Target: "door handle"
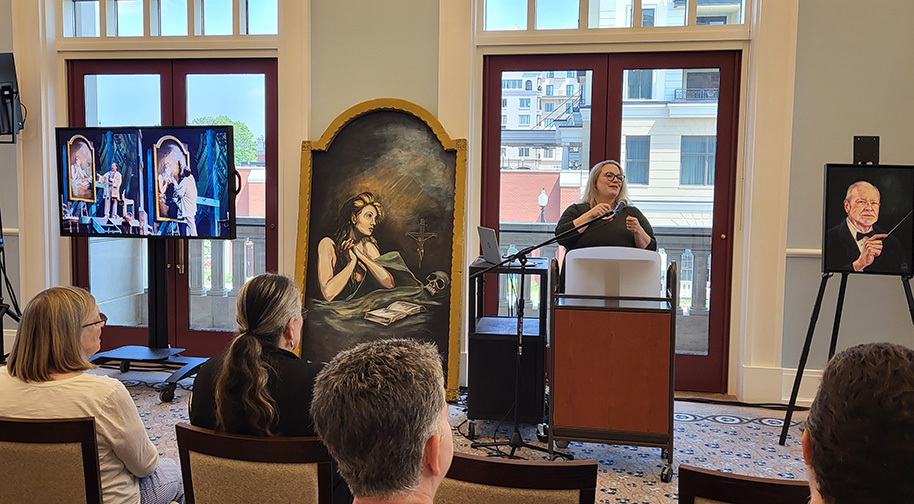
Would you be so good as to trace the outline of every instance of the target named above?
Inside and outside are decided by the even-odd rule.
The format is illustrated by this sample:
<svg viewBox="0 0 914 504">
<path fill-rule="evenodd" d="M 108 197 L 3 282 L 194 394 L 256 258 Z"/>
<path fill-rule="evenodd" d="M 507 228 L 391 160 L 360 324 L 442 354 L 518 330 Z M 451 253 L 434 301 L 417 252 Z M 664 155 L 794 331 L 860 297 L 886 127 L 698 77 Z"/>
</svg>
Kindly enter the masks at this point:
<svg viewBox="0 0 914 504">
<path fill-rule="evenodd" d="M 179 274 L 185 274 L 185 258 L 184 260 L 185 252 L 185 244 L 186 240 L 180 239 L 178 242 L 178 258 L 176 267 Z"/>
</svg>

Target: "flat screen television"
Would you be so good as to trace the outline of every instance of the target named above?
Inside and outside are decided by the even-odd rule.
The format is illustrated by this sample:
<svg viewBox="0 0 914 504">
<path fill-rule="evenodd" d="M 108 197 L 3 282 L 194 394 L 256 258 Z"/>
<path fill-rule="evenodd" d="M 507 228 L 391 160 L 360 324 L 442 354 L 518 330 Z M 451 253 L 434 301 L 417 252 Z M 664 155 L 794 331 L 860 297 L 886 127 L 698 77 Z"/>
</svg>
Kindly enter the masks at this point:
<svg viewBox="0 0 914 504">
<path fill-rule="evenodd" d="M 18 86 L 13 55 L 12 53 L 0 53 L 0 136 L 10 135 L 12 139 L 0 143 L 14 143 L 19 131 L 23 126 L 23 120 L 20 103 Z"/>
<path fill-rule="evenodd" d="M 61 235 L 68 236 L 175 237 L 225 239 L 235 239 L 235 176 L 232 126 L 189 126 L 185 127 L 77 128 L 56 128 Z"/>
<path fill-rule="evenodd" d="M 912 274 L 912 255 L 914 248 L 914 166 L 896 165 L 872 165 L 826 164 L 825 171 L 822 272 L 848 272 L 868 274 L 907 275 Z"/>
</svg>

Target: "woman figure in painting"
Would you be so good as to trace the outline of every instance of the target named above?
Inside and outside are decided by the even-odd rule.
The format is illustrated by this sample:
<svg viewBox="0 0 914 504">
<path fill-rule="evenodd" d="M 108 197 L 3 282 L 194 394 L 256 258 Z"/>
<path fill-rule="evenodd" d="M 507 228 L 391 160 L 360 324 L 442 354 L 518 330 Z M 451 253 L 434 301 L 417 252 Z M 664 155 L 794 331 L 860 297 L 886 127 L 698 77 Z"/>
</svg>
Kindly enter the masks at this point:
<svg viewBox="0 0 914 504">
<path fill-rule="evenodd" d="M 579 229 L 575 232 L 558 241 L 569 250 L 586 247 L 605 246 L 615 246 L 632 247 L 651 250 L 657 250 L 657 243 L 652 227 L 642 213 L 634 206 L 624 206 L 618 213 L 599 222 Z M 555 232 L 557 236 L 573 228 L 615 209 L 619 202 L 628 203 L 624 172 L 618 162 L 608 160 L 597 164 L 591 170 L 586 190 L 581 202 L 570 205 L 564 212 L 556 226 Z"/>
<path fill-rule="evenodd" d="M 318 254 L 317 275 L 322 297 L 327 301 L 349 297 L 367 277 L 374 279 L 382 289 L 390 289 L 394 287 L 393 277 L 387 269 L 375 261 L 381 255 L 372 234 L 382 217 L 380 204 L 371 192 L 363 192 L 348 200 L 342 205 L 337 219 L 336 230 L 332 236 L 323 238 L 318 245 Z"/>
</svg>

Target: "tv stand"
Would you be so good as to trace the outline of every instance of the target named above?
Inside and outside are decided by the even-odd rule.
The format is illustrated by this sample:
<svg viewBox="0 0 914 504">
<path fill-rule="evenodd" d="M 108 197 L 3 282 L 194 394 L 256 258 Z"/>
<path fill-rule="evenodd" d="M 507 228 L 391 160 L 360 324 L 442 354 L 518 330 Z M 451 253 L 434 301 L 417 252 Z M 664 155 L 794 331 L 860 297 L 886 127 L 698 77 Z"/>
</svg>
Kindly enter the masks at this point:
<svg viewBox="0 0 914 504">
<path fill-rule="evenodd" d="M 168 341 L 167 253 L 167 239 L 148 239 L 148 271 L 149 283 L 148 294 L 149 314 L 148 329 L 148 347 L 134 345 L 121 347 L 91 356 L 89 360 L 94 364 L 100 364 L 119 359 L 121 372 L 129 371 L 131 362 L 145 362 L 159 364 L 165 366 L 177 366 L 181 367 L 167 378 L 165 384 L 158 392 L 161 402 L 169 402 L 173 400 L 178 381 L 196 373 L 199 368 L 208 358 L 182 356 L 183 348 L 170 348 Z"/>
</svg>

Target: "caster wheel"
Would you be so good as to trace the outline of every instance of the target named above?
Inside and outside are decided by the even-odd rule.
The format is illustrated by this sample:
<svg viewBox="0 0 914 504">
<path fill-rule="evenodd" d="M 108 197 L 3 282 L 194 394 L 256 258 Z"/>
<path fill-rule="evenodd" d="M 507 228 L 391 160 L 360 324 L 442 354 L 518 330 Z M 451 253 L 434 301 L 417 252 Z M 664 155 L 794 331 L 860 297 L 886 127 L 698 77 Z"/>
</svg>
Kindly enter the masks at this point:
<svg viewBox="0 0 914 504">
<path fill-rule="evenodd" d="M 175 395 L 175 389 L 171 386 L 166 386 L 159 391 L 159 395 L 161 402 L 165 403 L 170 402 L 174 399 Z"/>
<path fill-rule="evenodd" d="M 667 458 L 669 453 L 667 449 L 662 449 L 661 452 L 661 457 L 662 459 L 666 459 Z"/>
<path fill-rule="evenodd" d="M 539 442 L 544 443 L 548 442 L 548 424 L 538 424 L 536 430 L 536 436 Z"/>
<path fill-rule="evenodd" d="M 476 425 L 474 421 L 469 421 L 467 427 L 467 438 L 471 440 L 473 440 L 477 438 L 476 431 Z"/>
<path fill-rule="evenodd" d="M 672 481 L 673 475 L 672 466 L 665 466 L 661 472 L 661 482 L 668 483 Z"/>
<path fill-rule="evenodd" d="M 122 361 L 121 361 L 119 365 L 119 369 L 121 373 L 125 373 L 129 372 L 131 365 L 130 361 L 124 360 Z"/>
<path fill-rule="evenodd" d="M 567 440 L 557 440 L 556 442 L 555 440 L 555 445 L 560 449 L 565 449 L 569 445 L 569 441 Z"/>
</svg>

